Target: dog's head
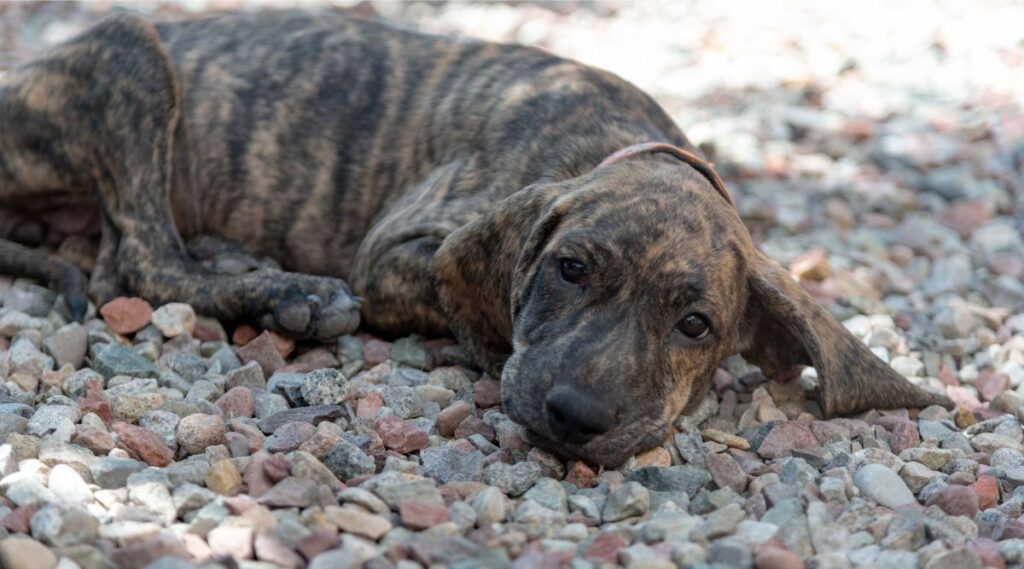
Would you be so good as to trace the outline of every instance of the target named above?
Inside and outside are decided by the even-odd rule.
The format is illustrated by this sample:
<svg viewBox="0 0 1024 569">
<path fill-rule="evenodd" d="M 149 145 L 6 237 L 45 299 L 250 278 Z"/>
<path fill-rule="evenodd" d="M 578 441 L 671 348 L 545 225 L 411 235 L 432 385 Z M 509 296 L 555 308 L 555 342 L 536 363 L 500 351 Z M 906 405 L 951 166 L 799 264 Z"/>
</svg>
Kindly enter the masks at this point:
<svg viewBox="0 0 1024 569">
<path fill-rule="evenodd" d="M 504 411 L 531 432 L 531 439 L 541 447 L 615 466 L 636 452 L 662 443 L 674 417 L 705 394 L 714 370 L 724 358 L 739 352 L 771 376 L 797 365 L 815 365 L 819 374 L 821 407 L 826 416 L 868 409 L 950 403 L 947 398 L 922 392 L 882 362 L 811 298 L 774 262 L 756 250 L 721 181 L 709 166 L 687 152 L 664 145 L 650 145 L 618 154 L 590 173 L 568 181 L 527 187 L 488 214 L 455 232 L 445 241 L 434 260 L 438 293 L 453 332 L 482 366 L 501 376 Z"/>
</svg>

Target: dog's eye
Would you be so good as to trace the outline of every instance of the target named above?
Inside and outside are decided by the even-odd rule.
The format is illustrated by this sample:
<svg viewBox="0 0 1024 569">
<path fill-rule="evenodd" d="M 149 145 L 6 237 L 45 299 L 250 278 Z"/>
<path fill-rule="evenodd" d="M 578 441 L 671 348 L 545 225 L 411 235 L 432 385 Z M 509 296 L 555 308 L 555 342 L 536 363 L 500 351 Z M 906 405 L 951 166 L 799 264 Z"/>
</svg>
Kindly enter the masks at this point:
<svg viewBox="0 0 1024 569">
<path fill-rule="evenodd" d="M 710 331 L 710 326 L 707 318 L 703 315 L 696 313 L 692 313 L 687 315 L 676 324 L 676 329 L 689 338 L 696 340 L 702 339 L 708 335 Z"/>
<path fill-rule="evenodd" d="M 588 273 L 586 265 L 579 261 L 567 258 L 559 260 L 559 265 L 561 277 L 568 283 L 577 284 L 581 284 L 587 276 Z"/>
</svg>

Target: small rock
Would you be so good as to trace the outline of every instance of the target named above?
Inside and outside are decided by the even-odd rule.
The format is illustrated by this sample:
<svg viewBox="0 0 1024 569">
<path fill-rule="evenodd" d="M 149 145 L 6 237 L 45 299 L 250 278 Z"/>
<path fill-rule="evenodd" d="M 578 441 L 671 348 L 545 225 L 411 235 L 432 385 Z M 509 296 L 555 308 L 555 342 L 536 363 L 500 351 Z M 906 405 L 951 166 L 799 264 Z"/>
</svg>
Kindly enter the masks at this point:
<svg viewBox="0 0 1024 569">
<path fill-rule="evenodd" d="M 447 508 L 442 505 L 418 500 L 406 500 L 400 503 L 399 508 L 400 517 L 404 526 L 414 529 L 426 529 L 450 520 L 450 515 Z"/>
<path fill-rule="evenodd" d="M 152 323 L 166 338 L 172 338 L 183 335 L 191 335 L 195 328 L 196 322 L 196 314 L 190 305 L 179 303 L 170 303 L 162 306 L 154 311 L 151 316 Z"/>
<path fill-rule="evenodd" d="M 221 416 L 204 414 L 194 414 L 181 419 L 176 428 L 176 437 L 181 448 L 189 454 L 201 454 L 210 446 L 226 444 L 226 426 Z"/>
<path fill-rule="evenodd" d="M 331 368 L 326 368 L 313 371 L 305 375 L 300 390 L 303 399 L 310 405 L 333 405 L 342 403 L 347 393 L 347 380 L 339 370 Z"/>
<path fill-rule="evenodd" d="M 214 463 L 210 468 L 205 477 L 206 486 L 214 492 L 223 496 L 233 496 L 239 493 L 243 486 L 243 479 L 232 461 L 228 459 L 221 459 Z"/>
<path fill-rule="evenodd" d="M 520 496 L 530 488 L 541 473 L 540 466 L 532 462 L 523 462 L 513 465 L 498 462 L 487 467 L 483 473 L 483 482 L 489 485 L 498 487 L 507 494 L 511 496 Z"/>
<path fill-rule="evenodd" d="M 434 358 L 431 351 L 420 337 L 416 336 L 412 336 L 399 339 L 391 346 L 389 357 L 397 363 L 419 369 L 428 371 L 433 368 L 434 362 Z"/>
<path fill-rule="evenodd" d="M 270 376 L 287 364 L 278 350 L 269 330 L 264 332 L 243 346 L 235 349 L 239 357 L 244 363 L 255 362 L 261 367 L 264 377 Z"/>
<path fill-rule="evenodd" d="M 501 405 L 500 382 L 499 381 L 485 377 L 477 381 L 473 384 L 474 402 L 478 408 L 484 409 Z"/>
<path fill-rule="evenodd" d="M 92 368 L 108 379 L 118 375 L 142 378 L 153 378 L 158 376 L 158 372 L 152 362 L 128 348 L 115 344 L 108 344 L 98 349 L 92 360 Z"/>
<path fill-rule="evenodd" d="M 456 401 L 449 406 L 443 409 L 438 415 L 436 422 L 438 432 L 443 436 L 450 437 L 454 436 L 456 430 L 463 420 L 465 420 L 473 411 L 473 406 L 469 403 L 465 401 Z"/>
<path fill-rule="evenodd" d="M 374 473 L 376 469 L 375 461 L 358 447 L 345 440 L 341 440 L 335 448 L 323 458 L 323 463 L 340 481 L 344 482 L 356 477 Z"/>
<path fill-rule="evenodd" d="M 14 535 L 0 540 L 0 565 L 6 569 L 54 569 L 58 562 L 57 556 L 45 546 L 37 541 L 25 536 Z"/>
<path fill-rule="evenodd" d="M 398 452 L 405 454 L 425 448 L 430 444 L 429 434 L 418 428 L 411 422 L 403 421 L 397 416 L 390 415 L 382 418 L 377 422 L 377 430 L 383 440 L 386 447 Z"/>
<path fill-rule="evenodd" d="M 81 366 L 87 350 L 87 329 L 79 324 L 73 323 L 62 327 L 44 340 L 43 344 L 49 354 L 54 358 L 55 364 L 58 368 L 69 365 L 76 369 Z"/>
<path fill-rule="evenodd" d="M 613 522 L 636 516 L 642 515 L 647 512 L 650 506 L 650 494 L 647 488 L 636 482 L 627 482 L 609 493 L 602 512 L 602 519 L 606 522 Z"/>
<path fill-rule="evenodd" d="M 120 446 L 133 453 L 141 460 L 152 466 L 163 467 L 171 463 L 174 457 L 173 451 L 167 446 L 159 435 L 149 430 L 122 422 L 114 423 L 112 428 L 118 434 Z"/>
<path fill-rule="evenodd" d="M 506 516 L 506 500 L 502 492 L 498 488 L 492 487 L 488 487 L 477 493 L 472 502 L 472 506 L 476 513 L 477 523 L 482 527 L 488 524 L 503 522 Z"/>
<path fill-rule="evenodd" d="M 143 299 L 135 297 L 118 297 L 100 307 L 100 313 L 107 325 L 115 332 L 119 334 L 132 334 L 142 329 L 150 323 L 153 312 L 152 306 Z"/>
<path fill-rule="evenodd" d="M 756 449 L 759 455 L 766 458 L 781 458 L 790 455 L 793 449 L 814 447 L 819 445 L 817 440 L 806 423 L 790 421 L 776 424 Z"/>
<path fill-rule="evenodd" d="M 255 399 L 251 389 L 249 387 L 237 386 L 230 389 L 216 401 L 216 405 L 222 412 L 225 418 L 240 417 L 252 417 L 255 410 Z"/>
<path fill-rule="evenodd" d="M 879 464 L 866 464 L 856 471 L 854 478 L 854 482 L 861 492 L 881 505 L 890 508 L 896 508 L 903 505 L 917 502 L 913 494 L 899 476 L 892 470 Z"/>
<path fill-rule="evenodd" d="M 375 540 L 379 539 L 392 529 L 392 523 L 383 517 L 368 513 L 357 507 L 344 507 L 328 506 L 325 510 L 325 517 L 341 531 L 358 535 Z"/>
<path fill-rule="evenodd" d="M 423 473 L 443 484 L 458 481 L 477 481 L 481 477 L 484 455 L 478 451 L 468 451 L 452 446 L 422 448 L 420 455 Z"/>
</svg>

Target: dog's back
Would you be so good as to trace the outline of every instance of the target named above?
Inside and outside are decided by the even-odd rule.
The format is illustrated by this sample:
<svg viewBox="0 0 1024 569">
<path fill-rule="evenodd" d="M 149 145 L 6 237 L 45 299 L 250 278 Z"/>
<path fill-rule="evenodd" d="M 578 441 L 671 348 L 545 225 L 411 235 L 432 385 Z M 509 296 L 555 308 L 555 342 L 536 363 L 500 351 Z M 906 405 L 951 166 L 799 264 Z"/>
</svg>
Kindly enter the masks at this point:
<svg viewBox="0 0 1024 569">
<path fill-rule="evenodd" d="M 409 32 L 378 22 L 333 15 L 270 13 L 158 25 L 181 82 L 184 106 L 177 147 L 176 216 L 183 234 L 209 233 L 245 243 L 260 252 L 283 259 L 292 269 L 341 275 L 379 212 L 446 165 L 455 192 L 481 194 L 480 179 L 472 172 L 485 166 L 499 195 L 510 193 L 542 176 L 542 169 L 586 168 L 607 149 L 596 147 L 590 157 L 579 133 L 614 126 L 616 115 L 630 114 L 623 122 L 633 129 L 652 122 L 636 119 L 644 111 L 660 122 L 658 131 L 672 130 L 671 122 L 648 97 L 618 78 L 531 48 Z M 575 147 L 561 149 L 558 143 L 571 131 Z M 539 152 L 550 155 L 537 162 Z"/>
</svg>

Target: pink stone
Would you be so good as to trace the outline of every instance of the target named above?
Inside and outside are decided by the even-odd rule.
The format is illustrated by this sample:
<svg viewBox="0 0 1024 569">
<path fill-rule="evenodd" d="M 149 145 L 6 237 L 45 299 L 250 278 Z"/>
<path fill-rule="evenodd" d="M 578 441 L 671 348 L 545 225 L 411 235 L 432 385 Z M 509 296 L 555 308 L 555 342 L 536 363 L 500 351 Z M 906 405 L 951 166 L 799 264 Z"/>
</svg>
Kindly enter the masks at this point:
<svg viewBox="0 0 1024 569">
<path fill-rule="evenodd" d="M 473 384 L 474 397 L 474 401 L 478 408 L 485 409 L 491 407 L 497 406 L 501 404 L 500 387 L 500 382 L 490 378 L 484 377 Z"/>
<path fill-rule="evenodd" d="M 113 430 L 118 434 L 120 445 L 143 461 L 152 466 L 163 467 L 171 463 L 174 458 L 174 453 L 164 442 L 162 437 L 154 432 L 147 429 L 126 423 L 118 422 L 113 425 Z"/>
<path fill-rule="evenodd" d="M 426 432 L 395 416 L 386 416 L 377 422 L 377 431 L 381 436 L 386 447 L 404 454 L 425 448 L 430 444 L 429 436 Z"/>
<path fill-rule="evenodd" d="M 412 529 L 426 529 L 446 522 L 450 520 L 449 511 L 443 505 L 419 500 L 405 500 L 401 502 L 399 509 L 400 515 L 403 525 Z"/>
<path fill-rule="evenodd" d="M 756 569 L 803 569 L 804 565 L 803 561 L 779 542 L 770 541 L 756 546 L 754 550 L 754 561 Z"/>
<path fill-rule="evenodd" d="M 583 559 L 587 559 L 600 561 L 614 565 L 617 563 L 617 551 L 628 546 L 629 542 L 622 534 L 612 531 L 608 531 L 599 534 L 582 554 Z"/>
<path fill-rule="evenodd" d="M 128 334 L 133 333 L 143 328 L 150 323 L 153 312 L 152 306 L 144 299 L 133 297 L 118 297 L 104 305 L 100 309 L 100 314 L 111 329 L 119 334 Z"/>
<path fill-rule="evenodd" d="M 929 498 L 927 505 L 938 505 L 943 511 L 952 516 L 964 516 L 973 519 L 979 509 L 979 503 L 978 496 L 971 487 L 954 485 L 950 485 L 942 488 Z"/>
<path fill-rule="evenodd" d="M 376 417 L 380 409 L 383 405 L 383 401 L 379 393 L 375 392 L 371 392 L 366 396 L 358 401 L 356 414 L 358 418 L 371 419 Z"/>
<path fill-rule="evenodd" d="M 275 344 L 270 332 L 264 332 L 236 350 L 239 357 L 243 362 L 256 361 L 263 371 L 264 376 L 268 377 L 286 365 L 285 361 Z"/>
<path fill-rule="evenodd" d="M 254 396 L 249 388 L 242 386 L 236 386 L 229 390 L 217 400 L 216 404 L 221 410 L 225 418 L 242 417 L 252 417 L 254 413 Z"/>
<path fill-rule="evenodd" d="M 762 442 L 757 450 L 758 454 L 765 458 L 778 458 L 789 456 L 793 449 L 805 448 L 818 446 L 818 441 L 806 423 L 791 421 L 777 424 Z"/>
<path fill-rule="evenodd" d="M 995 506 L 998 502 L 1000 493 L 997 480 L 994 476 L 988 475 L 980 475 L 973 486 L 973 489 L 978 498 L 978 505 L 981 510 L 985 510 Z"/>
<path fill-rule="evenodd" d="M 443 436 L 448 437 L 452 437 L 458 427 L 473 411 L 472 405 L 465 401 L 459 400 L 442 410 L 438 415 L 436 421 L 438 432 Z"/>
<path fill-rule="evenodd" d="M 1009 388 L 1009 377 L 1005 374 L 995 372 L 989 369 L 983 369 L 979 374 L 975 382 L 975 386 L 979 392 L 983 400 L 990 401 L 995 398 L 998 394 Z"/>
<path fill-rule="evenodd" d="M 252 327 L 246 324 L 242 324 L 237 327 L 232 335 L 232 342 L 239 346 L 243 346 L 247 344 L 259 335 L 259 332 Z"/>
<path fill-rule="evenodd" d="M 469 415 L 462 421 L 456 429 L 454 435 L 459 438 L 467 438 L 474 434 L 480 434 L 491 441 L 495 440 L 496 434 L 494 428 L 489 425 L 481 419 L 473 415 Z"/>
<path fill-rule="evenodd" d="M 370 339 L 364 342 L 364 362 L 366 367 L 373 367 L 385 361 L 389 358 L 392 345 L 391 343 L 375 339 Z"/>
<path fill-rule="evenodd" d="M 213 557 L 227 557 L 237 560 L 253 559 L 253 529 L 249 527 L 233 526 L 220 526 L 210 530 L 207 538 Z"/>
</svg>

